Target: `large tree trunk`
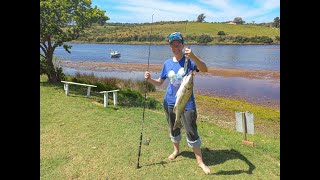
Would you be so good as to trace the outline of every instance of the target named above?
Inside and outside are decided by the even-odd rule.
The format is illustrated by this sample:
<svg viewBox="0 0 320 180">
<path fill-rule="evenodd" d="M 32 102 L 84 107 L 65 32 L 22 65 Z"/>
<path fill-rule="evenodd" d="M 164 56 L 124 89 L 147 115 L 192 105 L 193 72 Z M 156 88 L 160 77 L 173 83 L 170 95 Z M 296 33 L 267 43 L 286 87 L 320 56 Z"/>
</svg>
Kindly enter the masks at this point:
<svg viewBox="0 0 320 180">
<path fill-rule="evenodd" d="M 48 68 L 47 71 L 48 81 L 52 83 L 56 83 L 60 81 L 59 77 L 58 76 L 55 68 L 53 62 L 53 51 L 48 50 L 47 61 Z"/>
</svg>

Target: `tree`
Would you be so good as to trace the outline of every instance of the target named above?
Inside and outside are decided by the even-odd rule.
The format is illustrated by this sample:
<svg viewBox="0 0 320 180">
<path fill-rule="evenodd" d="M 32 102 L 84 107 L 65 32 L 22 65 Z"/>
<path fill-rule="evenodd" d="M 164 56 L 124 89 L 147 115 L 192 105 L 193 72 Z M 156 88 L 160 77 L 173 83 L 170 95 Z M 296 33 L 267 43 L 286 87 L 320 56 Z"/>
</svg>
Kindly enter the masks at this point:
<svg viewBox="0 0 320 180">
<path fill-rule="evenodd" d="M 278 17 L 274 18 L 273 27 L 280 28 L 280 19 L 281 18 Z"/>
<path fill-rule="evenodd" d="M 243 24 L 246 22 L 244 21 L 243 21 L 241 17 L 235 17 L 233 21 L 234 23 L 239 24 Z"/>
<path fill-rule="evenodd" d="M 95 6 L 93 9 L 91 6 L 91 0 L 40 0 L 40 56 L 44 57 L 45 63 L 45 68 L 44 72 L 48 77 L 49 82 L 57 82 L 61 80 L 57 73 L 57 69 L 55 69 L 53 62 L 53 55 L 56 48 L 62 46 L 69 54 L 71 46 L 64 43 L 78 38 L 84 31 L 84 29 L 90 27 L 93 23 L 97 23 L 100 25 L 104 25 L 109 18 L 104 15 L 105 11 L 100 10 Z"/>
<path fill-rule="evenodd" d="M 197 20 L 197 22 L 203 22 L 206 17 L 206 15 L 205 17 L 203 12 L 202 14 L 198 15 Z"/>
</svg>

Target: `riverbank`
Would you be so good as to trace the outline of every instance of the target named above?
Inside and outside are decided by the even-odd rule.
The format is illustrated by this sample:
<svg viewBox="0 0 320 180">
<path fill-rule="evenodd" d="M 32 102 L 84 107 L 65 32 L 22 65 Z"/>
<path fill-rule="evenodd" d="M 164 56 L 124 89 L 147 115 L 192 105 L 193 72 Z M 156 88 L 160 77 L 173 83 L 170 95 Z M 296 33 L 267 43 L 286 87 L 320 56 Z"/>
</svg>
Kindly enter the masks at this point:
<svg viewBox="0 0 320 180">
<path fill-rule="evenodd" d="M 64 67 L 79 69 L 83 69 L 95 71 L 102 69 L 108 71 L 140 71 L 145 72 L 148 68 L 147 64 L 131 63 L 127 63 L 105 62 L 86 62 L 64 61 L 60 63 Z M 200 75 L 206 75 L 226 77 L 239 77 L 251 79 L 264 79 L 269 80 L 280 81 L 280 71 L 256 70 L 244 70 L 238 69 L 216 68 L 208 68 L 208 72 L 204 73 L 199 71 Z M 161 71 L 162 64 L 149 64 L 149 72 L 157 72 Z"/>
<path fill-rule="evenodd" d="M 82 70 L 96 71 L 111 72 L 144 72 L 148 68 L 148 64 L 130 63 L 103 62 L 83 61 L 62 61 L 60 65 L 67 68 L 72 68 Z M 255 80 L 269 80 L 279 84 L 280 80 L 280 71 L 255 70 L 230 69 L 222 68 L 209 68 L 207 73 L 198 72 L 200 76 L 218 76 L 227 78 L 238 77 Z M 246 101 L 252 104 L 275 109 L 280 109 L 280 101 L 274 101 L 266 100 L 262 98 L 248 99 L 241 97 L 231 96 L 227 94 L 222 95 L 220 94 L 218 95 L 212 92 L 196 92 L 203 95 L 213 96 L 217 96 L 229 99 L 233 99 L 242 100 Z M 149 64 L 149 71 L 152 73 L 159 73 L 161 70 L 162 64 Z"/>
</svg>

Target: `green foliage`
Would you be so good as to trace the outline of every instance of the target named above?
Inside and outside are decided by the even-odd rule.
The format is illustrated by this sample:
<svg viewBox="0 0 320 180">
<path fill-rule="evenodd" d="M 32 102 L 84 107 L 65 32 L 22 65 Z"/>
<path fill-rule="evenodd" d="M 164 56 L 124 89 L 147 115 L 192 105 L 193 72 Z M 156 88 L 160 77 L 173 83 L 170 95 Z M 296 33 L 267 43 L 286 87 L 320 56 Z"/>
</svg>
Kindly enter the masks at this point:
<svg viewBox="0 0 320 180">
<path fill-rule="evenodd" d="M 197 40 L 198 43 L 207 43 L 212 41 L 213 39 L 210 35 L 206 34 L 201 34 L 203 35 L 198 36 L 196 40 Z"/>
<path fill-rule="evenodd" d="M 143 95 L 148 92 L 154 91 L 156 90 L 154 85 L 146 81 L 142 81 L 130 82 L 129 80 L 125 80 L 117 78 L 112 78 L 102 77 L 104 78 L 96 77 L 93 73 L 87 74 L 82 74 L 78 72 L 73 76 L 67 76 L 65 80 L 80 83 L 96 85 L 97 87 L 93 89 L 92 93 L 98 96 L 102 96 L 103 95 L 94 92 L 107 91 L 112 90 L 119 89 L 118 95 L 119 105 L 126 106 L 139 107 L 143 107 L 145 101 L 146 103 L 146 107 L 152 109 L 161 107 L 161 104 L 152 97 L 148 97 L 145 99 Z M 75 91 L 87 91 L 83 88 L 78 86 L 71 86 L 71 89 Z M 122 85 L 126 83 L 126 86 Z M 86 92 L 81 92 L 82 94 Z"/>
<path fill-rule="evenodd" d="M 147 97 L 146 100 L 146 108 L 153 109 L 162 109 L 163 107 L 162 103 L 161 103 L 158 101 L 153 97 Z"/>
<path fill-rule="evenodd" d="M 62 46 L 66 51 L 70 53 L 71 46 L 63 43 L 77 39 L 84 32 L 85 28 L 89 27 L 95 22 L 101 25 L 105 24 L 105 23 L 109 18 L 104 15 L 105 11 L 100 10 L 96 7 L 92 8 L 90 0 L 40 0 L 40 48 L 46 61 L 41 62 L 47 64 L 41 67 L 41 72 L 43 72 L 45 66 L 48 74 L 49 81 L 54 82 L 59 81 L 59 73 L 54 68 L 52 61 L 53 55 L 56 47 Z"/>
<path fill-rule="evenodd" d="M 121 90 L 118 94 L 119 105 L 123 106 L 132 107 L 142 107 L 145 105 L 146 108 L 153 109 L 158 109 L 162 107 L 162 104 L 152 97 L 146 97 L 146 100 L 144 97 L 139 91 L 128 89 L 123 89 L 125 90 Z"/>
<path fill-rule="evenodd" d="M 222 35 L 226 35 L 224 31 L 220 31 L 216 34 L 220 36 Z"/>
<path fill-rule="evenodd" d="M 272 25 L 274 26 L 272 27 L 279 28 L 280 28 L 280 19 L 281 18 L 278 17 L 274 18 L 274 21 Z"/>
<path fill-rule="evenodd" d="M 98 37 L 96 38 L 96 42 L 128 42 L 132 41 L 143 42 L 160 42 L 165 40 L 167 38 L 163 35 L 138 35 L 134 34 L 136 35 L 123 36 L 105 37 Z"/>
<path fill-rule="evenodd" d="M 233 41 L 232 37 L 241 36 L 249 38 L 256 36 L 265 36 L 274 38 L 276 36 L 281 36 L 278 28 L 270 28 L 271 24 L 250 24 L 232 25 L 224 23 L 191 22 L 181 21 L 182 22 L 174 21 L 161 21 L 163 22 L 147 23 L 136 23 L 132 24 L 126 23 L 108 23 L 104 26 L 93 26 L 85 30 L 85 35 L 78 38 L 76 42 L 82 42 L 93 43 L 97 42 L 102 43 L 113 43 L 136 44 L 146 44 L 150 42 L 158 44 L 167 44 L 167 36 L 171 33 L 177 31 L 184 34 L 185 41 L 189 44 L 196 44 L 201 43 L 196 39 L 201 39 L 201 35 L 206 34 L 212 37 L 212 41 L 205 40 L 200 42 L 206 44 L 215 44 L 222 40 L 224 44 L 238 44 Z M 225 34 L 225 38 L 218 38 L 222 36 L 217 34 L 222 30 Z M 152 25 L 152 33 L 150 36 L 151 30 Z M 277 41 L 273 43 L 280 43 Z"/>
<path fill-rule="evenodd" d="M 203 13 L 199 15 L 198 14 L 197 21 L 198 22 L 204 22 L 204 19 L 207 17 L 203 15 L 205 14 Z"/>
<path fill-rule="evenodd" d="M 239 43 L 248 43 L 265 44 L 269 44 L 273 43 L 273 42 L 272 38 L 265 36 L 261 36 L 249 37 L 237 36 L 232 38 L 234 42 Z"/>
<path fill-rule="evenodd" d="M 226 40 L 226 38 L 221 36 L 218 38 L 218 42 L 222 42 Z"/>
<path fill-rule="evenodd" d="M 53 59 L 53 63 L 54 69 L 56 73 L 57 78 L 60 80 L 64 80 L 66 76 L 65 75 L 63 72 L 63 68 L 59 66 L 59 61 L 61 60 L 58 60 L 55 56 Z M 41 54 L 40 57 L 40 75 L 46 74 L 46 75 L 50 73 L 50 69 L 48 68 L 47 61 Z"/>
<path fill-rule="evenodd" d="M 40 54 L 40 75 L 45 74 L 49 73 L 47 71 L 47 66 L 46 59 L 42 56 Z"/>
<path fill-rule="evenodd" d="M 55 71 L 56 69 L 57 78 L 60 80 L 65 80 L 66 76 L 63 72 L 63 68 L 61 67 L 56 67 Z"/>
<path fill-rule="evenodd" d="M 244 21 L 243 21 L 241 17 L 235 17 L 233 21 L 234 23 L 239 24 L 243 24 L 246 22 Z"/>
<path fill-rule="evenodd" d="M 147 81 L 137 81 L 138 90 L 141 92 L 145 93 L 146 92 L 152 92 L 156 91 L 156 87 L 151 83 Z"/>
<path fill-rule="evenodd" d="M 144 98 L 138 91 L 136 91 L 128 89 L 123 89 L 125 90 L 121 90 L 118 95 L 119 103 L 119 105 L 126 106 L 143 106 Z"/>
</svg>

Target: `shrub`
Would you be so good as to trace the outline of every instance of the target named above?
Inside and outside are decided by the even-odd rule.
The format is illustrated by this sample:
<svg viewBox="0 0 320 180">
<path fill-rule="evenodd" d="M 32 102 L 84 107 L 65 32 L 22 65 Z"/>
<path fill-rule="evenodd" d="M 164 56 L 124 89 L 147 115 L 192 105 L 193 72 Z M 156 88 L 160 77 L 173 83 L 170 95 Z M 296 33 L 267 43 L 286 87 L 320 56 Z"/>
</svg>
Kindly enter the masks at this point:
<svg viewBox="0 0 320 180">
<path fill-rule="evenodd" d="M 214 39 L 209 35 L 205 34 L 201 34 L 203 35 L 198 36 L 196 40 L 198 41 L 196 42 L 203 43 L 207 43 L 212 41 Z"/>
<path fill-rule="evenodd" d="M 117 78 L 100 77 L 96 77 L 93 73 L 89 74 L 82 74 L 78 72 L 73 76 L 66 76 L 67 81 L 70 81 L 79 83 L 92 84 L 97 86 L 93 91 L 105 91 L 117 89 L 121 89 L 118 93 L 118 104 L 123 106 L 136 107 L 143 107 L 145 102 L 147 108 L 155 109 L 161 107 L 161 103 L 157 101 L 152 97 L 144 98 L 145 92 L 155 91 L 156 90 L 154 85 L 146 81 L 137 81 L 133 82 L 130 80 L 125 80 Z M 87 90 L 77 86 L 72 86 L 72 89 L 78 91 L 82 90 L 83 91 Z M 102 102 L 102 100 L 97 100 L 98 102 Z M 121 84 L 123 86 L 120 88 Z M 95 93 L 101 95 L 100 93 Z M 82 92 L 80 93 L 86 93 Z"/>
<path fill-rule="evenodd" d="M 42 56 L 40 56 L 40 75 L 45 74 L 47 74 L 47 64 L 45 58 Z"/>
<path fill-rule="evenodd" d="M 225 35 L 225 32 L 224 31 L 220 31 L 216 34 L 218 35 L 222 36 L 220 35 Z"/>
</svg>

